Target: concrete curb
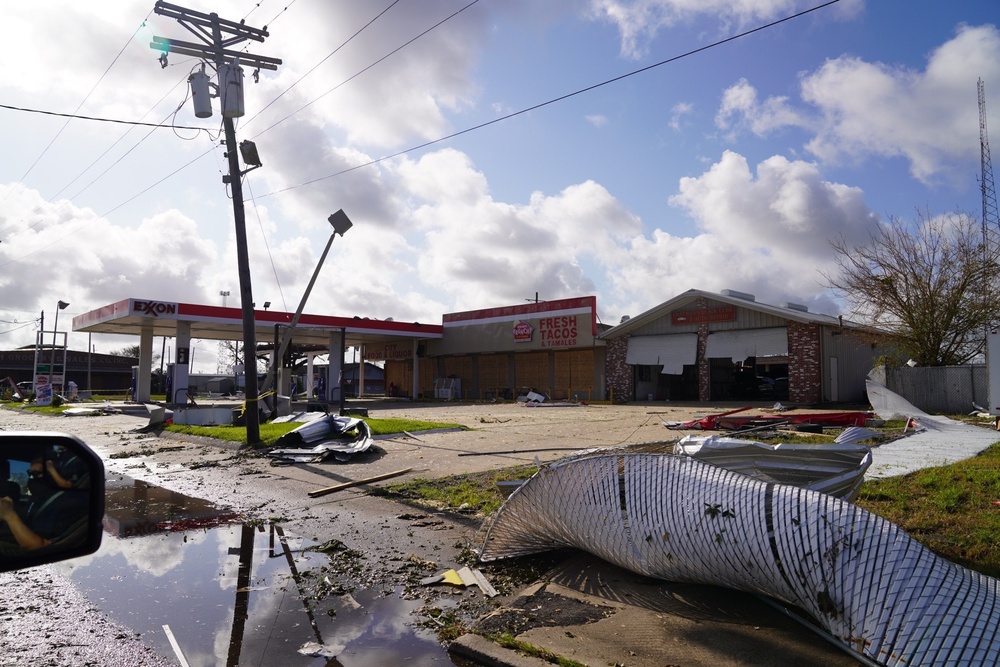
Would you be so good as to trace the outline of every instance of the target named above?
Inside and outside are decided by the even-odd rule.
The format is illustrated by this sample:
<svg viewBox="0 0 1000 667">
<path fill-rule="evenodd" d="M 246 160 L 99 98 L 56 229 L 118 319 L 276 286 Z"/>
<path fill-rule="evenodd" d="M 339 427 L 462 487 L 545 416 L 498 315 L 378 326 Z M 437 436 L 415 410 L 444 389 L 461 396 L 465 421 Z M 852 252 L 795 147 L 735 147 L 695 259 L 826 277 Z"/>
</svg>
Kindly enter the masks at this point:
<svg viewBox="0 0 1000 667">
<path fill-rule="evenodd" d="M 551 663 L 532 656 L 527 656 L 510 649 L 505 648 L 479 635 L 467 634 L 459 637 L 450 644 L 448 649 L 450 653 L 473 660 L 487 667 L 551 667 Z"/>
</svg>

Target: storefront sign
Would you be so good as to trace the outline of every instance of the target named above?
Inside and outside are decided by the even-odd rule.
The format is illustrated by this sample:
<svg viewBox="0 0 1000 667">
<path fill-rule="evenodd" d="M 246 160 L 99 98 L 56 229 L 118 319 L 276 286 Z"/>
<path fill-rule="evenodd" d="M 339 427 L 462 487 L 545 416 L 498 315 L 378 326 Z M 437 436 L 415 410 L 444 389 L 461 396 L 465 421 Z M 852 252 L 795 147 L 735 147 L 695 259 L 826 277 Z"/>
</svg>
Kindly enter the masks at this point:
<svg viewBox="0 0 1000 667">
<path fill-rule="evenodd" d="M 735 321 L 736 317 L 736 310 L 735 306 L 720 306 L 718 307 L 704 308 L 675 311 L 671 312 L 671 324 L 675 326 L 719 322 Z"/>
<path fill-rule="evenodd" d="M 413 357 L 412 347 L 410 344 L 399 345 L 395 344 L 387 344 L 381 347 L 374 347 L 367 344 L 364 348 L 364 360 L 377 361 L 407 360 Z"/>
<path fill-rule="evenodd" d="M 515 342 L 529 342 L 532 340 L 533 328 L 527 321 L 521 320 L 515 320 L 512 331 Z"/>
<path fill-rule="evenodd" d="M 539 320 L 539 335 L 542 347 L 569 347 L 576 346 L 578 342 L 578 333 L 577 318 L 572 316 L 545 317 Z"/>
<path fill-rule="evenodd" d="M 141 315 L 149 315 L 155 317 L 162 315 L 175 315 L 177 312 L 177 303 L 172 303 L 149 301 L 135 301 L 133 308 L 134 314 Z"/>
<path fill-rule="evenodd" d="M 52 404 L 53 393 L 52 390 L 52 385 L 48 384 L 43 384 L 35 387 L 36 396 L 35 403 L 40 406 L 47 406 Z"/>
</svg>

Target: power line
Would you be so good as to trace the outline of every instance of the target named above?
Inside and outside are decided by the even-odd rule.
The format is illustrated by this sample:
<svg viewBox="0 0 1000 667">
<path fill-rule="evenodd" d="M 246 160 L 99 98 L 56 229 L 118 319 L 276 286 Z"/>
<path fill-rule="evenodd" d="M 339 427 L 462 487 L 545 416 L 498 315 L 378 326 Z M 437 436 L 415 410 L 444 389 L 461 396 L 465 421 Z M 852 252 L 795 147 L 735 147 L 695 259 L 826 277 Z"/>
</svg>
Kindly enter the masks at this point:
<svg viewBox="0 0 1000 667">
<path fill-rule="evenodd" d="M 264 130 L 264 132 L 287 119 L 299 111 L 307 107 L 322 97 L 350 81 L 377 64 L 383 61 L 387 58 L 396 53 L 406 46 L 433 30 L 471 6 L 477 3 L 480 0 L 474 0 L 465 6 L 429 28 L 418 35 L 392 51 L 346 80 L 337 86 L 296 111 L 290 114 L 270 127 Z M 371 25 L 378 19 L 399 2 L 399 0 L 395 0 L 380 12 L 329 54 L 314 66 L 295 82 L 281 93 L 260 111 L 262 111 L 267 108 L 281 97 L 322 64 Z M 71 118 L 78 118 L 90 120 L 110 122 L 116 122 L 136 126 L 149 126 L 155 129 L 163 127 L 168 127 L 162 124 L 153 124 L 130 121 L 123 121 L 110 119 L 81 116 L 70 114 L 61 114 L 53 112 L 48 112 L 37 110 L 14 107 L 10 107 L 7 105 L 0 105 L 0 108 L 9 108 L 24 111 L 29 111 L 33 112 L 59 116 L 67 116 Z M 146 192 L 160 183 L 176 174 L 181 169 L 185 168 L 198 159 L 204 156 L 207 152 L 200 155 L 196 158 L 179 169 L 173 172 L 156 183 L 155 183 L 144 190 L 138 193 L 128 200 L 122 203 L 104 215 L 107 215 L 128 203 Z M 115 166 L 148 137 L 152 134 L 152 129 L 143 139 L 100 174 L 83 189 L 74 196 L 78 196 L 102 177 Z M 174 129 L 186 129 L 208 131 L 207 128 L 197 127 L 180 126 L 170 125 Z M 296 0 L 292 0 L 289 4 L 284 7 L 272 20 L 272 22 L 281 16 Z M 16 262 L 41 250 L 37 249 L 11 262 Z M 26 231 L 41 223 L 44 220 L 40 220 L 22 231 Z M 88 223 L 68 234 L 67 236 L 75 233 L 91 223 Z M 245 122 L 249 123 L 261 113 L 259 112 Z M 97 161 L 96 159 L 92 164 L 85 169 L 83 173 L 94 165 Z M 71 184 L 80 177 L 82 173 L 75 178 L 69 183 Z M 107 153 L 109 151 L 105 151 L 98 159 Z M 259 2 L 254 9 L 259 8 L 260 4 Z M 59 191 L 61 193 L 69 184 Z M 44 248 L 47 248 L 55 244 L 50 244 Z M 172 115 L 176 115 L 176 109 Z M 188 100 L 186 96 L 184 101 Z M 3 264 L 2 267 L 8 264 Z"/>
<path fill-rule="evenodd" d="M 267 239 L 253 193 L 248 177 L 246 182 L 252 204 L 258 223 L 263 241 L 268 254 L 269 261 L 275 278 L 276 284 L 282 303 L 282 308 L 287 311 L 287 307 L 283 293 L 280 280 Z"/>
<path fill-rule="evenodd" d="M 706 45 L 606 80 L 444 136 L 323 176 L 263 194 L 255 199 L 262 199 L 293 190 L 377 164 L 472 132 L 611 84 L 645 72 L 680 60 L 793 20 L 838 3 L 841 0 L 830 0 L 822 4 L 742 32 Z M 392 51 L 321 96 L 254 136 L 259 136 L 366 71 L 479 1 L 474 0 L 467 5 Z M 211 148 L 104 213 L 99 217 L 104 218 L 180 172 L 209 153 Z M 59 243 L 62 238 L 1 265 L 5 267 Z M 92 220 L 65 235 L 72 235 L 90 225 Z"/>
<path fill-rule="evenodd" d="M 289 86 L 243 124 L 248 124 L 292 89 L 330 58 L 338 52 L 400 1 L 398 0 L 393 0 L 393 2 L 385 8 L 318 62 Z M 302 110 L 303 107 L 292 114 Z"/>
<path fill-rule="evenodd" d="M 281 119 L 256 134 L 253 138 L 260 136 L 321 99 L 385 60 L 424 36 L 480 1 L 473 0 L 466 5 L 433 25 L 356 73 Z"/>
<path fill-rule="evenodd" d="M 132 129 L 139 126 L 151 127 L 150 131 L 103 171 L 81 189 L 71 196 L 73 200 L 91 187 L 150 137 L 155 130 L 165 127 L 170 127 L 175 130 L 180 129 L 196 129 L 209 132 L 206 128 L 188 128 L 183 126 L 163 125 L 166 120 L 173 117 L 188 98 L 186 97 L 177 108 L 169 114 L 158 124 L 138 122 L 126 122 L 130 127 L 113 143 L 75 177 L 46 201 L 50 203 L 92 168 L 106 155 L 125 138 Z M 155 103 L 143 116 L 149 115 L 179 84 L 188 80 L 186 75 Z M 12 234 L 7 238 L 12 238 L 30 230 L 43 222 L 47 218 L 43 218 L 19 231 Z M 31 216 L 40 210 L 41 205 L 32 210 Z M 13 223 L 0 232 L 5 232 L 17 223 Z"/>
<path fill-rule="evenodd" d="M 380 163 L 384 161 L 440 143 L 562 101 L 645 72 L 677 61 L 773 27 L 835 4 L 841 0 L 830 0 L 822 4 L 731 36 L 655 63 L 603 81 L 496 118 L 421 144 L 402 150 L 323 176 L 296 185 L 290 186 L 261 195 L 261 199 L 309 185 Z"/>
<path fill-rule="evenodd" d="M 0 331 L 0 335 L 12 333 L 26 328 L 37 324 L 37 320 L 33 320 L 24 323 L 19 326 L 9 329 L 5 331 Z M 3 322 L 11 324 L 13 324 L 9 322 Z"/>
<path fill-rule="evenodd" d="M 74 112 L 75 113 L 80 110 L 110 71 L 132 41 L 135 36 L 145 25 L 145 18 L 128 39 L 111 63 L 91 89 L 79 104 Z M 42 158 L 48 151 L 65 129 L 71 121 L 73 117 L 68 117 L 66 121 L 38 156 L 32 163 L 18 181 L 23 182 Z M 145 17 L 148 19 L 152 11 Z"/>
<path fill-rule="evenodd" d="M 143 127 L 161 128 L 166 129 L 168 128 L 190 130 L 209 131 L 208 128 L 192 126 L 181 126 L 167 125 L 162 123 L 151 123 L 118 119 L 80 115 L 75 113 L 63 113 L 10 105 L 0 104 L 0 108 L 17 111 L 62 117 L 70 119 L 86 120 Z M 23 181 L 27 173 L 19 179 Z"/>
</svg>

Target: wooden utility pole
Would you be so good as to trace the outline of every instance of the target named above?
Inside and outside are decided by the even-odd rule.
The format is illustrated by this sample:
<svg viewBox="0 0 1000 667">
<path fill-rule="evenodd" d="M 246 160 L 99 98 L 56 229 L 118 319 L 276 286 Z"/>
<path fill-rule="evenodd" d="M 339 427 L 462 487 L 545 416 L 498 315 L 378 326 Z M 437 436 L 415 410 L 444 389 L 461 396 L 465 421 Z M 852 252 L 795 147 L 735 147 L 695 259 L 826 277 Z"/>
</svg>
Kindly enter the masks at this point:
<svg viewBox="0 0 1000 667">
<path fill-rule="evenodd" d="M 173 18 L 201 40 L 202 44 L 155 37 L 149 46 L 162 52 L 161 63 L 165 66 L 167 54 L 174 53 L 201 58 L 220 72 L 228 65 L 245 65 L 255 70 L 264 69 L 275 70 L 282 60 L 229 49 L 233 45 L 248 40 L 263 42 L 268 35 L 266 28 L 258 29 L 237 22 L 221 19 L 216 13 L 206 14 L 164 2 L 158 1 L 153 9 L 157 14 Z M 232 106 L 224 103 L 223 117 L 226 151 L 229 164 L 229 174 L 223 180 L 230 185 L 233 203 L 241 302 L 244 354 L 249 360 L 245 365 L 246 434 L 248 447 L 260 443 L 258 392 L 256 357 L 255 321 L 242 189 L 242 175 L 240 168 L 233 117 L 242 116 L 242 78 L 240 78 L 238 111 L 233 111 Z M 230 83 L 219 80 L 220 94 L 230 94 L 220 89 Z"/>
</svg>

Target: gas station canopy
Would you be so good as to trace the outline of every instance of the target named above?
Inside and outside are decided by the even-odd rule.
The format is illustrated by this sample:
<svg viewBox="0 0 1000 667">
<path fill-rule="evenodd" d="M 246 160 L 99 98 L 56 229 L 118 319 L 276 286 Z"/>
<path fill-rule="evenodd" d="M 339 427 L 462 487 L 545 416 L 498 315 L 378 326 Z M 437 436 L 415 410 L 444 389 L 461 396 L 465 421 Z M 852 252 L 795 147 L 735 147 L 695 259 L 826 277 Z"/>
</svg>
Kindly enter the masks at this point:
<svg viewBox="0 0 1000 667">
<path fill-rule="evenodd" d="M 185 322 L 190 324 L 190 338 L 222 340 L 242 340 L 243 336 L 241 308 L 234 308 L 129 298 L 96 309 L 74 317 L 72 327 L 74 332 L 117 334 L 139 336 L 144 333 L 168 337 L 176 337 L 178 323 Z M 414 340 L 441 339 L 443 330 L 442 325 L 423 324 L 418 322 L 407 323 L 358 317 L 345 317 L 304 314 L 298 320 L 293 337 L 295 345 L 312 345 L 329 347 L 331 335 L 345 334 L 344 345 L 351 347 Z M 269 343 L 275 339 L 275 325 L 281 326 L 281 336 L 294 317 L 294 313 L 271 310 L 254 310 L 257 342 Z"/>
</svg>

